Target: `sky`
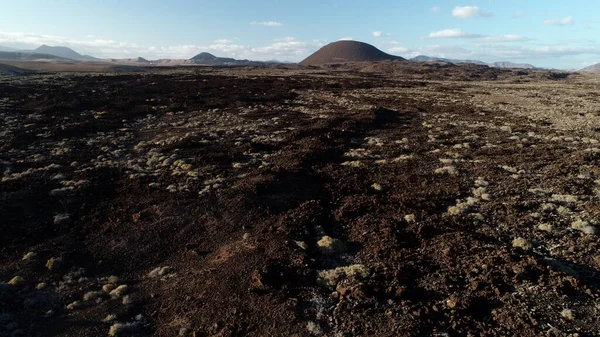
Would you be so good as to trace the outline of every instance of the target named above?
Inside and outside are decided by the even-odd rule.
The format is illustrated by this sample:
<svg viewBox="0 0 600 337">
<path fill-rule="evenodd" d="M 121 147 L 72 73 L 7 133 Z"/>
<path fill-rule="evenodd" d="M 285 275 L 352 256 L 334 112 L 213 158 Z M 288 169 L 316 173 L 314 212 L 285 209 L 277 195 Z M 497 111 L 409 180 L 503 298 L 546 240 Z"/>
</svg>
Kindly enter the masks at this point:
<svg viewBox="0 0 600 337">
<path fill-rule="evenodd" d="M 508 61 L 560 69 L 577 69 L 600 62 L 600 1 L 596 0 L 467 0 L 379 0 L 375 1 L 339 0 L 210 0 L 0 0 L 0 46 L 19 49 L 33 49 L 42 44 L 67 46 L 81 53 L 104 58 L 130 58 L 139 56 L 149 59 L 172 58 L 189 58 L 201 52 L 209 52 L 217 56 L 256 60 L 274 60 L 298 62 L 328 43 L 348 39 L 370 43 L 388 53 L 408 58 L 421 55 L 459 59 L 481 60 L 485 62 Z"/>
</svg>

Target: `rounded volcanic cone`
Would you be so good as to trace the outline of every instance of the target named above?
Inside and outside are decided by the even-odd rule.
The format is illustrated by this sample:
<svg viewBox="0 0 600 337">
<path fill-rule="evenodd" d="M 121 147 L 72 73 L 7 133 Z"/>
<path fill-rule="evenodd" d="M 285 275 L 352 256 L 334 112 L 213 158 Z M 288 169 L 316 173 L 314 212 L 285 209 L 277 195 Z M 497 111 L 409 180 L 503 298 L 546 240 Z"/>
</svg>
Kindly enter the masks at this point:
<svg viewBox="0 0 600 337">
<path fill-rule="evenodd" d="M 369 44 L 355 41 L 338 41 L 329 44 L 323 47 L 316 52 L 300 62 L 300 65 L 318 65 L 330 63 L 357 62 L 369 62 L 391 60 L 405 60 L 404 58 L 386 53 Z"/>
</svg>

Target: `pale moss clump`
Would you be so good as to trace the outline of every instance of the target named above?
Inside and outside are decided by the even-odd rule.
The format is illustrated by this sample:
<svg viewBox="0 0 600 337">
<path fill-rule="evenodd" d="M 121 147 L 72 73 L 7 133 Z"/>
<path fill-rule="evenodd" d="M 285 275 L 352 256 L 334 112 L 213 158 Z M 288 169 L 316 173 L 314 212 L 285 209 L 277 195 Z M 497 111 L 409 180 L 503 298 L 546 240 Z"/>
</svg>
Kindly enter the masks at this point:
<svg viewBox="0 0 600 337">
<path fill-rule="evenodd" d="M 86 293 L 85 293 L 83 297 L 83 300 L 86 301 L 91 301 L 95 300 L 104 295 L 105 294 L 101 291 L 90 291 Z"/>
<path fill-rule="evenodd" d="M 344 154 L 344 157 L 353 158 L 366 158 L 371 156 L 371 151 L 367 149 L 362 148 L 358 148 L 356 149 L 352 149 Z"/>
<path fill-rule="evenodd" d="M 361 161 L 346 161 L 341 164 L 342 166 L 357 167 L 361 167 L 362 165 Z"/>
<path fill-rule="evenodd" d="M 563 309 L 560 314 L 562 315 L 561 316 L 569 320 L 573 320 L 574 318 L 574 314 L 572 310 L 567 308 Z"/>
<path fill-rule="evenodd" d="M 345 250 L 345 246 L 341 240 L 325 235 L 318 242 L 317 240 L 317 245 L 318 249 L 322 254 L 327 255 L 335 255 L 343 253 Z"/>
<path fill-rule="evenodd" d="M 169 274 L 173 272 L 174 270 L 172 267 L 168 266 L 164 266 L 162 267 L 158 267 L 152 270 L 148 275 L 151 278 L 161 277 Z M 248 238 L 249 240 L 249 235 Z"/>
<path fill-rule="evenodd" d="M 506 171 L 510 173 L 512 173 L 514 174 L 518 172 L 518 170 L 517 168 L 505 165 L 499 167 Z"/>
<path fill-rule="evenodd" d="M 515 238 L 512 242 L 512 246 L 516 248 L 520 248 L 524 250 L 530 250 L 534 247 L 533 246 L 530 242 L 525 239 L 521 237 L 517 237 L 519 238 Z"/>
<path fill-rule="evenodd" d="M 595 227 L 590 225 L 587 221 L 584 221 L 579 219 L 571 223 L 571 228 L 582 232 L 586 234 L 590 234 L 591 235 L 596 234 L 596 229 Z"/>
<path fill-rule="evenodd" d="M 307 331 L 310 333 L 314 335 L 322 335 L 323 332 L 318 324 L 312 321 L 309 321 L 306 326 Z"/>
<path fill-rule="evenodd" d="M 573 195 L 569 195 L 553 194 L 551 197 L 551 201 L 562 203 L 577 203 L 578 201 L 578 197 Z"/>
<path fill-rule="evenodd" d="M 551 203 L 546 203 L 542 204 L 541 208 L 543 212 L 549 213 L 555 210 L 556 210 L 556 205 L 555 205 Z"/>
<path fill-rule="evenodd" d="M 374 190 L 378 192 L 382 192 L 383 190 L 383 186 L 378 183 L 373 183 L 371 186 Z"/>
<path fill-rule="evenodd" d="M 110 293 L 113 289 L 114 290 L 116 286 L 113 284 L 106 284 L 102 286 L 102 291 L 106 293 Z"/>
<path fill-rule="evenodd" d="M 132 295 L 125 295 L 122 300 L 122 304 L 127 305 L 131 305 L 136 302 L 136 298 Z"/>
<path fill-rule="evenodd" d="M 407 223 L 412 223 L 416 222 L 416 216 L 413 214 L 407 214 L 409 215 L 405 215 L 404 218 Z"/>
<path fill-rule="evenodd" d="M 131 322 L 133 323 L 116 323 L 111 326 L 108 332 L 109 336 L 115 337 L 122 336 L 126 334 L 130 334 L 140 329 L 140 323 L 136 322 Z"/>
<path fill-rule="evenodd" d="M 115 321 L 117 318 L 116 314 L 110 314 L 106 316 L 102 321 L 102 322 L 107 323 L 109 323 Z"/>
<path fill-rule="evenodd" d="M 479 199 L 471 197 L 469 197 L 465 200 L 457 200 L 457 205 L 448 207 L 447 212 L 447 214 L 453 216 L 457 216 L 462 214 L 466 212 L 473 206 L 479 202 Z"/>
<path fill-rule="evenodd" d="M 68 310 L 76 310 L 82 308 L 84 306 L 82 302 L 78 301 L 75 301 L 66 306 L 67 311 Z"/>
<path fill-rule="evenodd" d="M 557 209 L 557 213 L 562 216 L 566 217 L 571 215 L 574 213 L 568 208 L 563 206 L 559 206 Z"/>
<path fill-rule="evenodd" d="M 458 174 L 458 170 L 453 166 L 444 166 L 444 167 L 436 169 L 434 172 L 435 174 L 439 174 L 448 175 L 454 176 Z"/>
<path fill-rule="evenodd" d="M 308 245 L 303 241 L 295 241 L 296 245 L 303 250 L 308 250 Z"/>
<path fill-rule="evenodd" d="M 19 286 L 25 283 L 25 281 L 23 277 L 19 276 L 14 276 L 8 283 L 9 285 L 14 286 Z"/>
<path fill-rule="evenodd" d="M 543 223 L 538 225 L 538 229 L 544 231 L 549 232 L 553 232 L 555 230 L 553 224 Z"/>
<path fill-rule="evenodd" d="M 53 219 L 54 224 L 60 225 L 63 224 L 70 222 L 71 219 L 69 214 L 58 214 L 54 216 Z"/>
<path fill-rule="evenodd" d="M 30 260 L 34 259 L 37 255 L 35 252 L 30 252 L 26 253 L 23 257 L 22 260 Z"/>
<path fill-rule="evenodd" d="M 412 155 L 402 155 L 393 159 L 392 162 L 397 163 L 397 162 L 406 161 L 411 159 L 415 156 L 411 154 Z"/>
<path fill-rule="evenodd" d="M 334 288 L 340 280 L 344 278 L 357 277 L 365 278 L 369 276 L 370 270 L 365 266 L 361 264 L 356 264 L 344 267 L 340 267 L 333 269 L 320 271 L 318 274 L 318 278 L 319 282 L 327 286 Z"/>
<path fill-rule="evenodd" d="M 114 298 L 118 298 L 123 296 L 124 295 L 129 291 L 129 287 L 126 285 L 121 285 L 119 286 L 111 291 L 110 291 L 109 295 Z"/>
<path fill-rule="evenodd" d="M 54 270 L 61 267 L 63 263 L 63 262 L 62 258 L 53 258 L 55 257 L 48 259 L 45 266 L 50 270 Z"/>
<path fill-rule="evenodd" d="M 478 187 L 485 187 L 489 186 L 489 183 L 482 177 L 477 177 L 479 178 L 475 181 L 475 185 Z"/>
</svg>

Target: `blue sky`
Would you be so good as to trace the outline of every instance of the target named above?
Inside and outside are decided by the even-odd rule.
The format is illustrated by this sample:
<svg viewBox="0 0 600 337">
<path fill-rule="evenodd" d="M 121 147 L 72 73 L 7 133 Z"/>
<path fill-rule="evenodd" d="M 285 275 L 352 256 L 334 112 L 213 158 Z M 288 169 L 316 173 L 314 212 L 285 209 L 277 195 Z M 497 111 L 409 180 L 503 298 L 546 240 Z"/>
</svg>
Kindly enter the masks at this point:
<svg viewBox="0 0 600 337">
<path fill-rule="evenodd" d="M 204 50 L 219 56 L 267 60 L 299 61 L 325 44 L 342 39 L 352 39 L 370 43 L 387 52 L 406 57 L 413 57 L 420 54 L 461 59 L 476 59 L 488 62 L 499 61 L 525 62 L 540 66 L 567 69 L 577 69 L 600 61 L 600 2 L 596 0 L 561 1 L 557 0 L 512 0 L 456 1 L 446 0 L 430 1 L 384 0 L 367 2 L 354 0 L 339 1 L 313 0 L 295 1 L 275 0 L 175 0 L 167 1 L 145 0 L 0 0 L 0 46 L 16 48 L 34 48 L 42 44 L 68 46 L 80 52 L 100 57 L 189 58 Z"/>
</svg>

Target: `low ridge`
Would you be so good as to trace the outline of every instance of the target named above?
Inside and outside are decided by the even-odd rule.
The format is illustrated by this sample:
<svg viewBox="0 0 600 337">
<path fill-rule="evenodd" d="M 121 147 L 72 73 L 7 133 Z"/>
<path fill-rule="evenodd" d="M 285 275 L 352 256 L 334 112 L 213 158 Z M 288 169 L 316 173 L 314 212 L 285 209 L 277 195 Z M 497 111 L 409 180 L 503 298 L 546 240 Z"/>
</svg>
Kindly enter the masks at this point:
<svg viewBox="0 0 600 337">
<path fill-rule="evenodd" d="M 323 47 L 302 61 L 299 65 L 318 65 L 330 63 L 353 62 L 369 62 L 391 60 L 405 60 L 404 58 L 397 56 L 388 54 L 369 44 L 356 41 L 338 41 L 329 44 Z"/>
<path fill-rule="evenodd" d="M 585 72 L 600 72 L 600 63 L 596 63 L 598 64 L 594 64 L 581 69 L 580 70 L 580 71 Z"/>
</svg>

